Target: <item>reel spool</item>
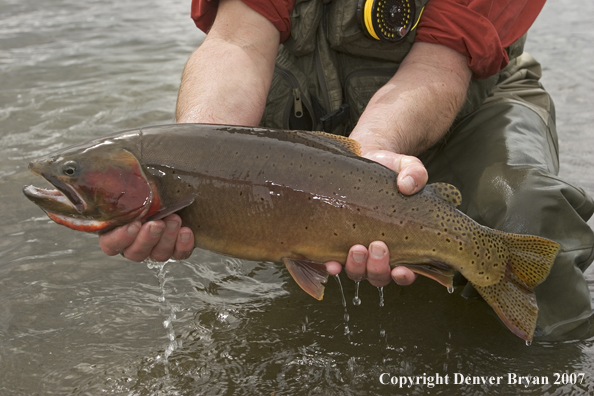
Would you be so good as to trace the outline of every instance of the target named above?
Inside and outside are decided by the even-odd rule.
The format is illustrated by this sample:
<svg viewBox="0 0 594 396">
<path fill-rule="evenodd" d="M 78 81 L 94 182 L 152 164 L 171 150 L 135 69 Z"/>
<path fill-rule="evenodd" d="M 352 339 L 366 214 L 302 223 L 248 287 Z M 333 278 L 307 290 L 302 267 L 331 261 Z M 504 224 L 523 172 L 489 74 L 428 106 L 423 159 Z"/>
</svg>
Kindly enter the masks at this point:
<svg viewBox="0 0 594 396">
<path fill-rule="evenodd" d="M 414 28 L 413 25 L 416 9 L 414 0 L 359 0 L 357 12 L 358 20 L 361 28 L 366 35 L 373 39 L 391 43 L 395 43 L 401 40 Z"/>
</svg>

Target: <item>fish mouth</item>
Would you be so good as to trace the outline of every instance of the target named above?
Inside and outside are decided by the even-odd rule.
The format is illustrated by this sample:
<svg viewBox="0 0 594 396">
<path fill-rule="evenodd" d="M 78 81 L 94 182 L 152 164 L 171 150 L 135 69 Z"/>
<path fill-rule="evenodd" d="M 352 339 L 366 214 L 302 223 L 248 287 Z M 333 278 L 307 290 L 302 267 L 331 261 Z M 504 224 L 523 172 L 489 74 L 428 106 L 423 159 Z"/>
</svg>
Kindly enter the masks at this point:
<svg viewBox="0 0 594 396">
<path fill-rule="evenodd" d="M 24 186 L 23 191 L 24 195 L 47 212 L 71 216 L 80 216 L 87 208 L 87 204 L 77 191 L 73 187 L 54 176 L 50 175 L 46 175 L 37 171 L 30 164 L 29 168 L 32 173 L 42 177 L 55 187 L 55 189 L 49 189 L 36 187 L 32 185 Z"/>
</svg>

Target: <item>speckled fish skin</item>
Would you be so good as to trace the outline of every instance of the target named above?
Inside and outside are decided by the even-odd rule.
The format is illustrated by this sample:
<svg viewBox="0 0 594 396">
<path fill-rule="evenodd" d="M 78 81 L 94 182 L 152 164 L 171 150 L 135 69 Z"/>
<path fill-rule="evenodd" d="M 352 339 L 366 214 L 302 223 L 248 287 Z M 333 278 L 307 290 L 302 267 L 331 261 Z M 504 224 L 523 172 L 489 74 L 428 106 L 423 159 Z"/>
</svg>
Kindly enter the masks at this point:
<svg viewBox="0 0 594 396">
<path fill-rule="evenodd" d="M 538 310 L 532 289 L 545 279 L 559 248 L 558 244 L 539 237 L 508 234 L 483 227 L 456 209 L 461 196 L 455 187 L 445 184 L 429 185 L 413 196 L 403 196 L 396 187 L 397 174 L 381 165 L 358 156 L 356 142 L 324 134 L 298 131 L 273 131 L 265 129 L 193 124 L 177 124 L 124 132 L 118 143 L 137 158 L 146 176 L 156 187 L 162 208 L 173 206 L 183 197 L 192 197 L 192 203 L 178 212 L 184 224 L 193 230 L 197 247 L 248 260 L 285 261 L 290 270 L 309 262 L 322 263 L 333 260 L 344 263 L 349 249 L 354 244 L 366 245 L 377 240 L 385 241 L 390 250 L 391 266 L 405 264 L 415 272 L 432 277 L 449 287 L 453 268 L 468 279 L 514 333 L 526 340 L 532 340 Z M 323 293 L 304 286 L 299 274 L 290 271 L 302 287 L 318 299 Z M 90 145 L 102 146 L 100 139 Z"/>
</svg>

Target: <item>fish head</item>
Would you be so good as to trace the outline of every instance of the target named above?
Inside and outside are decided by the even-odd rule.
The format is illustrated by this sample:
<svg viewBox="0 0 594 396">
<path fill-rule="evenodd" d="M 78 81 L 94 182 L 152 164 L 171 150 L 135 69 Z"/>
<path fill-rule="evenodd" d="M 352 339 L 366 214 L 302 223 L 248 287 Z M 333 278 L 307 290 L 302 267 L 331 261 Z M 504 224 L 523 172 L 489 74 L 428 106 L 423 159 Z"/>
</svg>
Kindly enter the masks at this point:
<svg viewBox="0 0 594 396">
<path fill-rule="evenodd" d="M 124 147 L 115 139 L 105 139 L 69 148 L 55 154 L 32 161 L 29 165 L 30 171 L 42 177 L 53 185 L 54 189 L 46 189 L 33 186 L 26 186 L 22 189 L 25 195 L 47 213 L 50 218 L 58 223 L 75 230 L 91 232 L 105 232 L 116 227 L 142 218 L 147 215 L 155 198 L 152 185 L 135 155 Z"/>
</svg>

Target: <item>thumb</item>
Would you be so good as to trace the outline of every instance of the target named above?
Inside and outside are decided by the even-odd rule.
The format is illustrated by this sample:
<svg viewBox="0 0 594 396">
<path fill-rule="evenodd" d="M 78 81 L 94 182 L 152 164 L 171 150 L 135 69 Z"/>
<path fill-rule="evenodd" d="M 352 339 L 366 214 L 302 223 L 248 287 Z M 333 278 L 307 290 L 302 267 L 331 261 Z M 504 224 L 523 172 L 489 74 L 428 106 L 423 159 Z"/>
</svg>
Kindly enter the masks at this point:
<svg viewBox="0 0 594 396">
<path fill-rule="evenodd" d="M 410 195 L 419 191 L 426 185 L 428 178 L 428 173 L 422 162 L 416 157 L 396 153 L 386 150 L 370 150 L 362 156 L 379 163 L 398 173 L 398 177 L 397 181 L 399 190 L 406 195 Z"/>
</svg>

